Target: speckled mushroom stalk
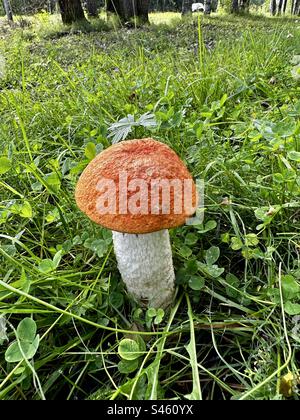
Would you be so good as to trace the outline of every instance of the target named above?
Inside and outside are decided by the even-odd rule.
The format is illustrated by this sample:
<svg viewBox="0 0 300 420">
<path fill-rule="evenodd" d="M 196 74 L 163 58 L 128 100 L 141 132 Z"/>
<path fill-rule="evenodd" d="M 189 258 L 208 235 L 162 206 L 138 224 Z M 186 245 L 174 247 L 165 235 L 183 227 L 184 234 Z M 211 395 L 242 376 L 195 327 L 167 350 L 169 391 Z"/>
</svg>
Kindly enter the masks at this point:
<svg viewBox="0 0 300 420">
<path fill-rule="evenodd" d="M 158 307 L 167 308 L 172 302 L 174 294 L 175 277 L 172 258 L 172 254 L 168 230 L 165 229 L 160 231 L 146 234 L 133 234 L 113 232 L 114 249 L 118 263 L 118 267 L 128 291 L 137 301 L 149 307 L 160 308 Z"/>
<path fill-rule="evenodd" d="M 184 164 L 172 149 L 163 143 L 148 138 L 124 141 L 109 147 L 94 158 L 83 172 L 77 184 L 75 196 L 78 207 L 93 221 L 107 228 L 112 230 L 114 247 L 120 273 L 128 291 L 135 299 L 142 306 L 167 308 L 172 302 L 175 286 L 175 279 L 169 235 L 168 229 L 177 227 L 185 223 L 186 219 L 194 213 L 197 202 L 197 196 L 196 187 L 189 172 Z M 180 212 L 174 204 L 184 200 L 182 195 L 176 193 L 175 188 L 169 192 L 169 206 L 167 212 L 160 196 L 153 205 L 153 182 L 162 182 L 166 180 L 170 183 L 189 181 L 191 186 L 191 206 L 182 205 Z"/>
</svg>

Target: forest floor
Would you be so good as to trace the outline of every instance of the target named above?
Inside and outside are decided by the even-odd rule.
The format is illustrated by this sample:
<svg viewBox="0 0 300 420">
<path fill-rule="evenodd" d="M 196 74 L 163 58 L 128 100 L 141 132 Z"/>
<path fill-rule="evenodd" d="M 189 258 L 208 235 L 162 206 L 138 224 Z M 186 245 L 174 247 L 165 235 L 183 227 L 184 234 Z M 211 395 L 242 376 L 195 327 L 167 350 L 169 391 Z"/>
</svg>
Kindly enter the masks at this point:
<svg viewBox="0 0 300 420">
<path fill-rule="evenodd" d="M 94 20 L 89 28 L 63 28 L 58 18 L 41 15 L 21 19 L 12 29 L 3 23 L 0 31 L 0 399 L 299 399 L 300 299 L 300 83 L 300 23 L 298 19 L 214 16 L 180 20 L 179 16 L 154 15 L 152 25 L 142 30 L 118 28 L 99 20 Z M 139 309 L 125 290 L 116 266 L 110 232 L 95 225 L 80 213 L 74 202 L 74 188 L 81 171 L 96 154 L 111 144 L 108 128 L 114 123 L 130 114 L 137 118 L 151 112 L 155 127 L 131 126 L 128 138 L 153 137 L 170 145 L 186 163 L 195 178 L 205 180 L 204 222 L 170 231 L 178 289 L 172 312 Z"/>
</svg>

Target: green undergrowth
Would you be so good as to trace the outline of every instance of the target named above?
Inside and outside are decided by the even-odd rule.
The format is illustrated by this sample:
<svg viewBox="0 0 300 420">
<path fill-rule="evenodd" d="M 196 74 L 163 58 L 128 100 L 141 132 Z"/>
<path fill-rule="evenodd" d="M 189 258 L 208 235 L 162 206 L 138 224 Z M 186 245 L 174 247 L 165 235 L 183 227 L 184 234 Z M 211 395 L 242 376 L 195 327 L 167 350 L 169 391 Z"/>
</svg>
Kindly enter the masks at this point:
<svg viewBox="0 0 300 420">
<path fill-rule="evenodd" d="M 0 145 L 0 399 L 298 399 L 300 308 L 300 216 L 299 203 L 300 181 L 300 88 L 298 74 L 300 29 L 297 20 L 216 16 L 205 18 L 154 24 L 142 30 L 115 27 L 109 23 L 92 23 L 97 30 L 67 29 L 43 16 L 15 28 L 0 27 Z M 122 118 L 133 116 L 136 121 L 147 113 L 151 113 L 156 125 L 149 128 L 139 123 L 129 127 L 128 139 L 151 136 L 170 145 L 186 163 L 196 179 L 204 179 L 204 222 L 170 231 L 178 291 L 172 310 L 166 313 L 152 308 L 147 311 L 138 308 L 125 291 L 117 270 L 110 232 L 95 225 L 80 213 L 74 202 L 74 188 L 81 171 L 96 154 L 111 144 L 109 127 Z"/>
</svg>

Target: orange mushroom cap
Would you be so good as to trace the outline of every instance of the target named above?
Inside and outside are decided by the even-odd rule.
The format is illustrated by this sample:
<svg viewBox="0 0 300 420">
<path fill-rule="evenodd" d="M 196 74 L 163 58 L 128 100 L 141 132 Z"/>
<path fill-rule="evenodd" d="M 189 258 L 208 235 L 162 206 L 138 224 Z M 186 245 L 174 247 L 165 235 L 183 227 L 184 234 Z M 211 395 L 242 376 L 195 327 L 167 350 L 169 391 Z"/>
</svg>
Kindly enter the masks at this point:
<svg viewBox="0 0 300 420">
<path fill-rule="evenodd" d="M 78 207 L 93 221 L 111 230 L 127 233 L 148 233 L 176 227 L 185 223 L 186 219 L 194 214 L 198 200 L 196 186 L 189 171 L 174 151 L 166 145 L 150 138 L 123 141 L 109 147 L 94 158 L 82 173 L 76 187 L 75 196 Z M 165 215 L 163 204 L 163 187 L 159 186 L 159 197 L 158 206 L 153 206 L 153 184 L 164 182 L 172 187 L 164 189 L 164 193 L 169 195 L 169 208 Z M 97 204 L 103 193 L 112 204 L 113 211 L 101 212 Z M 185 186 L 189 185 L 190 200 L 187 206 L 184 199 Z M 116 188 L 111 190 L 102 187 L 108 179 Z M 131 212 L 127 205 L 132 199 L 135 204 L 135 211 Z M 142 183 L 142 187 L 130 188 L 131 181 Z M 181 196 L 173 185 L 182 184 L 182 194 Z M 144 205 L 139 209 L 139 204 L 142 200 Z M 181 201 L 181 205 L 179 212 L 178 205 Z M 124 177 L 126 177 L 126 183 L 124 184 Z M 126 192 L 123 191 L 126 184 Z"/>
</svg>

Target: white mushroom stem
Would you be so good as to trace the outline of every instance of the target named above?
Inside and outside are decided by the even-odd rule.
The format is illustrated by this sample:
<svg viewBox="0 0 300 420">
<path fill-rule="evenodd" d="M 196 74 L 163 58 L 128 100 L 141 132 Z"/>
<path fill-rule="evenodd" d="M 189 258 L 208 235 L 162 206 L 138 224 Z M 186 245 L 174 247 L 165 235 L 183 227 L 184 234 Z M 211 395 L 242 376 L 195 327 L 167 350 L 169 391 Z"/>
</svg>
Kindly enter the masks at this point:
<svg viewBox="0 0 300 420">
<path fill-rule="evenodd" d="M 133 234 L 113 232 L 113 236 L 114 248 L 120 273 L 129 293 L 133 296 L 138 303 L 145 306 L 157 308 L 167 308 L 172 302 L 174 295 L 175 277 L 173 265 L 171 248 L 168 230 L 162 230 L 157 232 L 145 234 Z"/>
</svg>

